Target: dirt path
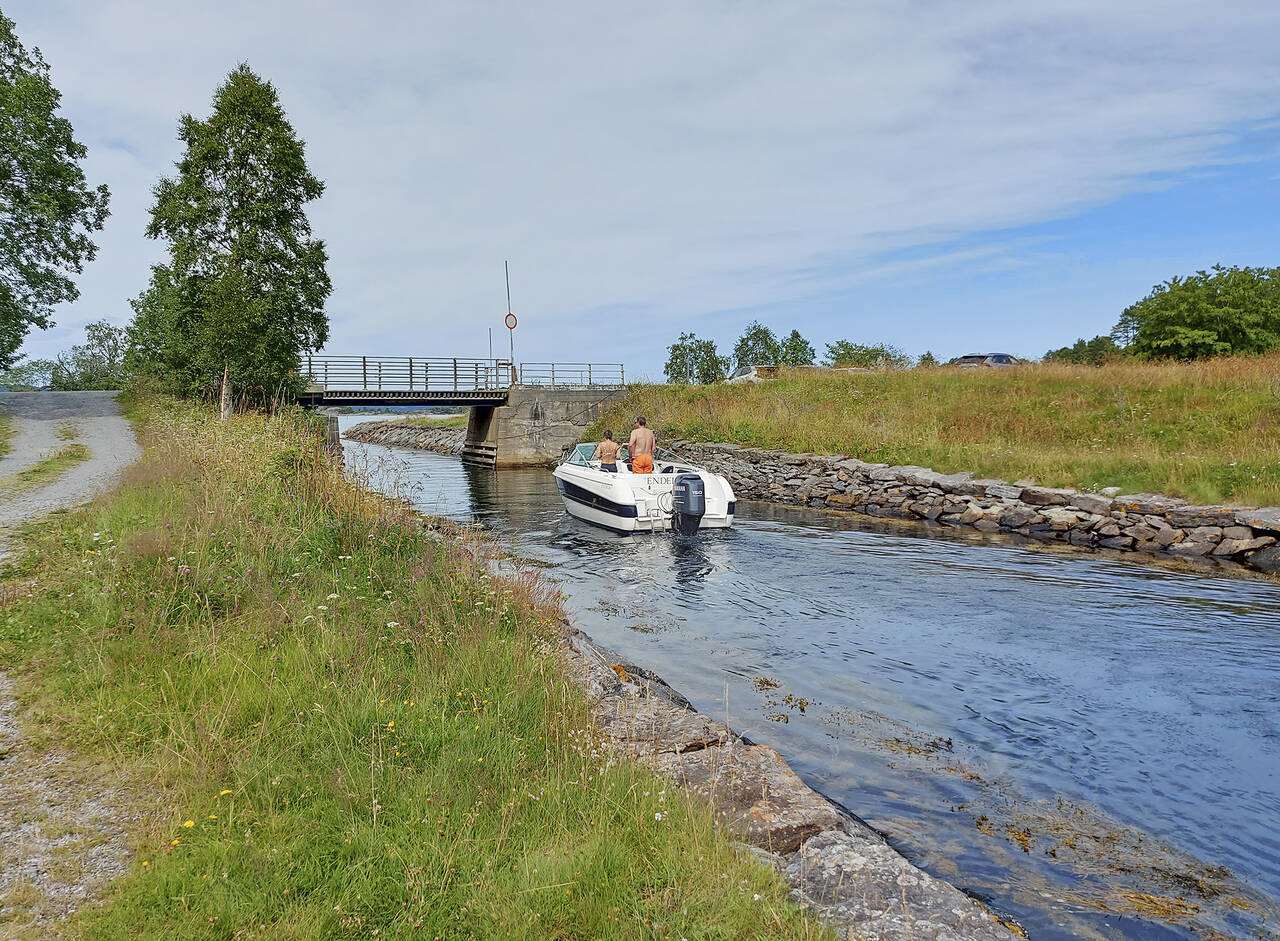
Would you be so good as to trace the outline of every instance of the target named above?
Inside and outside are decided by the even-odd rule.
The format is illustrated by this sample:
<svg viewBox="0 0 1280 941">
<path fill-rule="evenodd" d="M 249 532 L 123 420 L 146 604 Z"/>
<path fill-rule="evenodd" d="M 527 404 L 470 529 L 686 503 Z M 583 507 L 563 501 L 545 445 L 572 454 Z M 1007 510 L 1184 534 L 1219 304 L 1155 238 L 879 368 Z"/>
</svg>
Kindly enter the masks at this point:
<svg viewBox="0 0 1280 941">
<path fill-rule="evenodd" d="M 12 678 L 0 671 L 0 939 L 57 937 L 58 922 L 86 902 L 98 898 L 107 884 L 127 870 L 129 830 L 137 818 L 113 774 L 102 766 L 78 762 L 70 755 L 33 749 L 25 739 L 19 719 L 22 711 Z M 0 501 L 0 560 L 7 554 L 6 528 L 56 509 L 77 505 L 114 486 L 123 470 L 139 457 L 139 449 L 129 422 L 123 418 L 112 393 L 0 393 L 0 410 L 15 419 L 11 453 L 0 459 L 0 479 L 31 466 L 59 448 L 78 441 L 90 451 L 89 459 L 41 488 Z"/>
</svg>

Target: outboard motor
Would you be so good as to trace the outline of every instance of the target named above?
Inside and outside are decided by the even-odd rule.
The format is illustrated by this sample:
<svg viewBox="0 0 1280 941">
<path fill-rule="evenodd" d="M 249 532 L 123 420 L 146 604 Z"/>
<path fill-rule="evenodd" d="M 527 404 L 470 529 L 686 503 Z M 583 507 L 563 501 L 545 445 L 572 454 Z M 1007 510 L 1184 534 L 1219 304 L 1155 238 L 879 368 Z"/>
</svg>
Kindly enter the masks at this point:
<svg viewBox="0 0 1280 941">
<path fill-rule="evenodd" d="M 696 533 L 706 510 L 705 483 L 697 473 L 681 473 L 676 478 L 672 492 L 672 529 L 684 536 L 691 536 Z"/>
</svg>

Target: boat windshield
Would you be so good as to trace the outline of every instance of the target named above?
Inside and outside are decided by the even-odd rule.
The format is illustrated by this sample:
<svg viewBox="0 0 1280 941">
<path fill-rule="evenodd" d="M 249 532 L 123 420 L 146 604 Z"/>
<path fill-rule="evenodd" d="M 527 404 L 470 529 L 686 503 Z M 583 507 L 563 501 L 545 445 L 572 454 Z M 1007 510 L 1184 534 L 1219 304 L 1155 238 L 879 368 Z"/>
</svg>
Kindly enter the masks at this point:
<svg viewBox="0 0 1280 941">
<path fill-rule="evenodd" d="M 566 453 L 563 463 L 581 466 L 598 467 L 600 462 L 595 458 L 596 442 L 579 443 Z M 655 449 L 654 458 L 656 464 L 678 464 L 683 463 L 682 459 L 667 449 L 659 447 Z M 630 458 L 627 445 L 623 444 L 619 450 L 618 459 L 620 463 L 629 462 Z"/>
</svg>

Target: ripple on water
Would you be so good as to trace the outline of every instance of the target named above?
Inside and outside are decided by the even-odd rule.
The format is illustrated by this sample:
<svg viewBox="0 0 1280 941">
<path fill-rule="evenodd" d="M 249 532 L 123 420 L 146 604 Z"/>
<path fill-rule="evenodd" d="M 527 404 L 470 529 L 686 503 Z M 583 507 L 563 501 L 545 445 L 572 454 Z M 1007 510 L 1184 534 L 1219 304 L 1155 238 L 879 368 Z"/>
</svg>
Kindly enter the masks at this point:
<svg viewBox="0 0 1280 941">
<path fill-rule="evenodd" d="M 1280 589 L 1275 583 L 1194 575 L 1107 559 L 1022 547 L 854 528 L 849 517 L 743 503 L 735 528 L 680 547 L 664 536 L 620 538 L 567 519 L 546 471 L 485 472 L 467 469 L 451 458 L 365 447 L 365 453 L 399 462 L 397 473 L 420 483 L 418 504 L 457 518 L 484 520 L 560 580 L 569 612 L 580 628 L 662 675 L 705 711 L 780 749 L 811 784 L 882 826 L 910 857 L 1019 916 L 1036 937 L 1184 937 L 1192 925 L 1256 938 L 1263 914 L 1273 926 L 1280 881 L 1280 693 Z M 949 740 L 953 752 L 913 752 L 913 743 Z M 1160 873 L 1197 873 L 1207 891 Z M 779 684 L 762 690 L 756 676 Z"/>
</svg>

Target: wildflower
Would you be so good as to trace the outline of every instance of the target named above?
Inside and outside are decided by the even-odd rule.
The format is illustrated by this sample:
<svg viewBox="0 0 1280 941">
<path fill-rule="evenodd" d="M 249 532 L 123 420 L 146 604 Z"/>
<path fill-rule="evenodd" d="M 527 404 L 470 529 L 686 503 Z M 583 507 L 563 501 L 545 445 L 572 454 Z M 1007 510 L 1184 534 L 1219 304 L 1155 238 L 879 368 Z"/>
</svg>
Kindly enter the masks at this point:
<svg viewBox="0 0 1280 941">
<path fill-rule="evenodd" d="M 141 866 L 145 868 L 145 867 L 149 867 L 149 861 L 145 860 L 141 862 Z"/>
<path fill-rule="evenodd" d="M 331 593 L 327 596 L 327 600 L 331 600 L 339 598 L 339 594 L 335 593 Z"/>
<path fill-rule="evenodd" d="M 184 821 L 182 825 L 185 828 L 190 828 L 194 826 L 194 820 L 189 819 Z"/>
<path fill-rule="evenodd" d="M 232 793 L 232 790 L 228 789 L 222 789 L 219 794 L 218 797 L 226 796 Z"/>
<path fill-rule="evenodd" d="M 323 612 L 328 610 L 328 606 L 326 605 L 318 605 L 316 609 Z"/>
<path fill-rule="evenodd" d="M 659 821 L 663 820 L 664 816 L 661 812 L 655 812 L 654 817 L 655 821 Z"/>
<path fill-rule="evenodd" d="M 178 846 L 180 843 L 180 839 L 176 838 L 171 841 L 171 846 Z"/>
<path fill-rule="evenodd" d="M 399 622 L 393 621 L 387 623 L 386 627 L 391 628 L 395 628 L 399 626 Z"/>
</svg>

